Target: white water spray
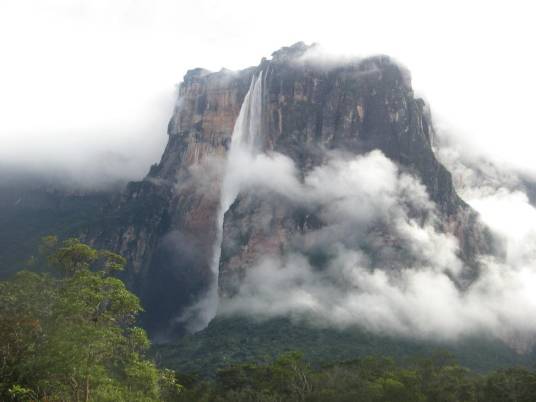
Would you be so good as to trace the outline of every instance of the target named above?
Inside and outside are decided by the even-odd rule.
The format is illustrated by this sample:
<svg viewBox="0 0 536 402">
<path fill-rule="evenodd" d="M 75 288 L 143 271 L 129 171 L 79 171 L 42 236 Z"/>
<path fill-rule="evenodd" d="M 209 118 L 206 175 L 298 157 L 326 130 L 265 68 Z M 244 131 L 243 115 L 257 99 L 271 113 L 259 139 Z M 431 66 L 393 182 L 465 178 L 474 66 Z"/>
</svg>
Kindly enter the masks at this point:
<svg viewBox="0 0 536 402">
<path fill-rule="evenodd" d="M 253 77 L 248 91 L 243 102 L 237 119 L 235 123 L 231 139 L 231 144 L 227 159 L 226 167 L 222 183 L 219 208 L 216 221 L 217 231 L 211 264 L 211 270 L 214 276 L 213 282 L 206 296 L 188 310 L 182 320 L 188 320 L 188 330 L 195 332 L 205 328 L 216 315 L 219 302 L 218 289 L 219 267 L 223 234 L 224 215 L 239 194 L 242 186 L 243 168 L 260 150 L 262 123 L 263 74 L 262 70 L 257 77 Z"/>
</svg>

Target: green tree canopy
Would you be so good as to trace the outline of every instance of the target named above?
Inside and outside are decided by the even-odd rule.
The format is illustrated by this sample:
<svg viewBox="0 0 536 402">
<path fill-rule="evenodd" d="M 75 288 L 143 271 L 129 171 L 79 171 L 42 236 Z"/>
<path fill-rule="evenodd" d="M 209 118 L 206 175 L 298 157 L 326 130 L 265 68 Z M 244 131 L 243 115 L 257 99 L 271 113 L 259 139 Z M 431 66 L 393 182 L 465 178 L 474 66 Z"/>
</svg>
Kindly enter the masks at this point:
<svg viewBox="0 0 536 402">
<path fill-rule="evenodd" d="M 138 298 L 125 287 L 124 283 L 112 274 L 125 266 L 124 258 L 108 251 L 96 250 L 74 238 L 60 242 L 54 237 L 45 237 L 40 248 L 40 256 L 31 260 L 41 273 L 22 271 L 9 280 L 0 282 L 0 400 L 93 401 L 159 401 L 167 394 L 180 391 L 180 386 L 175 382 L 173 373 L 159 370 L 145 355 L 150 344 L 144 330 L 135 326 L 136 316 L 142 309 Z"/>
</svg>

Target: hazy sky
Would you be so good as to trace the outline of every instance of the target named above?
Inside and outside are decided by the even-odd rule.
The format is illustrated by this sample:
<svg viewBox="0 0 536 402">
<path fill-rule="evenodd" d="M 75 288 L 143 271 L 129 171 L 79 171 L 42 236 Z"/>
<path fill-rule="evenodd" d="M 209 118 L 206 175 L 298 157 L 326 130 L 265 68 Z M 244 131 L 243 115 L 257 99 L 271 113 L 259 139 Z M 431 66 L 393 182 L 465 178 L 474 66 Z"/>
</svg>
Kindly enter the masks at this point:
<svg viewBox="0 0 536 402">
<path fill-rule="evenodd" d="M 233 69 L 254 65 L 280 47 L 299 41 L 319 42 L 331 52 L 364 55 L 384 53 L 394 56 L 411 70 L 416 92 L 429 101 L 440 128 L 455 133 L 473 149 L 536 175 L 536 163 L 532 162 L 535 144 L 536 124 L 533 117 L 536 95 L 536 70 L 534 8 L 531 1 L 339 1 L 228 1 L 206 0 L 185 1 L 153 0 L 1 0 L 0 8 L 0 162 L 42 169 L 70 169 L 75 177 L 87 178 L 125 176 L 135 178 L 144 174 L 150 163 L 158 161 L 166 140 L 166 126 L 174 103 L 175 89 L 187 69 L 200 66 L 215 70 L 225 67 Z"/>
</svg>

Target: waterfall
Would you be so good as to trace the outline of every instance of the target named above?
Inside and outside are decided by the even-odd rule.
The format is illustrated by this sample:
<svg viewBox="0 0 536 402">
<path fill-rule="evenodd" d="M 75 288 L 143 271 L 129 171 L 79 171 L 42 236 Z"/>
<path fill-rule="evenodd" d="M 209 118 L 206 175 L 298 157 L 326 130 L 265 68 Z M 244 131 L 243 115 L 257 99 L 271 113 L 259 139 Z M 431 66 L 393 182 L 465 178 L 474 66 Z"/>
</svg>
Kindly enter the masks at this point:
<svg viewBox="0 0 536 402">
<path fill-rule="evenodd" d="M 260 147 L 259 143 L 262 138 L 260 133 L 262 128 L 262 70 L 257 78 L 253 77 L 248 91 L 243 102 L 233 130 L 230 149 L 228 154 L 226 170 L 221 189 L 220 209 L 218 215 L 218 231 L 222 233 L 223 227 L 223 218 L 225 213 L 236 198 L 240 190 L 240 168 L 244 159 L 251 158 L 259 151 Z M 214 254 L 216 268 L 214 272 L 218 271 L 217 267 L 219 264 L 219 255 Z M 217 244 L 221 243 L 221 239 Z"/>
<path fill-rule="evenodd" d="M 259 152 L 260 148 L 262 126 L 263 72 L 261 71 L 257 77 L 252 77 L 249 89 L 245 97 L 233 129 L 230 148 L 228 153 L 225 170 L 220 193 L 220 203 L 216 221 L 217 229 L 212 259 L 210 267 L 214 277 L 211 287 L 204 298 L 191 308 L 187 315 L 191 319 L 188 325 L 190 331 L 195 332 L 206 327 L 211 320 L 216 316 L 219 302 L 218 288 L 219 270 L 223 232 L 224 215 L 235 200 L 241 189 L 244 166 Z"/>
</svg>

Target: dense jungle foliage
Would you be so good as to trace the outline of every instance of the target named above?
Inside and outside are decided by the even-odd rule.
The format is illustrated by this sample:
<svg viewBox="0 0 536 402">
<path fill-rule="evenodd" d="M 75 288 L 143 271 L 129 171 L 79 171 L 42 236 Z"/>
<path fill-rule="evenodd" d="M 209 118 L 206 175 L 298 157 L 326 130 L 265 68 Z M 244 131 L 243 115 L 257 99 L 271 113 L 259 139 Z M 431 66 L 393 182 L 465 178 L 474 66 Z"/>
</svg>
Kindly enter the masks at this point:
<svg viewBox="0 0 536 402">
<path fill-rule="evenodd" d="M 280 356 L 273 363 L 261 364 L 239 364 L 219 370 L 214 380 L 205 382 L 186 377 L 179 378 L 186 387 L 176 401 L 223 402 L 280 402 L 285 401 L 330 402 L 530 402 L 536 401 L 536 372 L 522 368 L 502 369 L 486 375 L 480 375 L 460 366 L 447 355 L 439 353 L 429 358 L 398 364 L 387 358 L 367 358 L 313 368 L 306 363 L 298 353 L 292 352 Z"/>
<path fill-rule="evenodd" d="M 148 355 L 149 341 L 144 330 L 136 326 L 136 316 L 142 309 L 139 301 L 114 274 L 123 268 L 125 261 L 121 256 L 107 251 L 96 250 L 74 238 L 61 242 L 54 237 L 48 237 L 43 240 L 38 256 L 30 260 L 32 271 L 22 271 L 0 283 L 0 401 L 90 401 L 263 402 L 304 401 L 411 402 L 532 402 L 536 400 L 536 371 L 526 367 L 504 368 L 483 374 L 462 367 L 448 354 L 436 353 L 427 358 L 397 359 L 372 357 L 325 363 L 312 363 L 297 352 L 282 353 L 276 358 L 257 359 L 248 363 L 220 364 L 219 369 L 202 376 L 178 373 L 158 366 Z M 222 357 L 215 353 L 215 360 Z"/>
</svg>

